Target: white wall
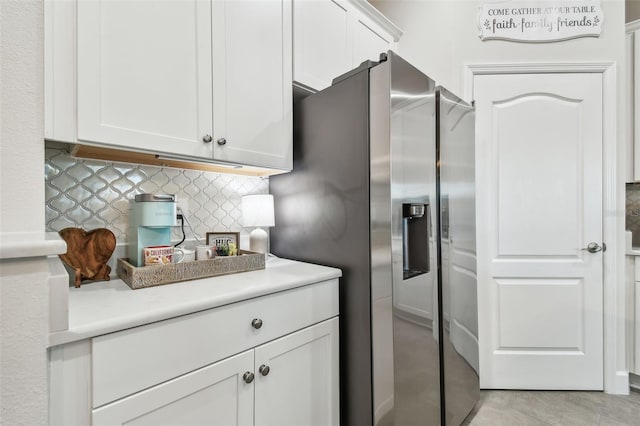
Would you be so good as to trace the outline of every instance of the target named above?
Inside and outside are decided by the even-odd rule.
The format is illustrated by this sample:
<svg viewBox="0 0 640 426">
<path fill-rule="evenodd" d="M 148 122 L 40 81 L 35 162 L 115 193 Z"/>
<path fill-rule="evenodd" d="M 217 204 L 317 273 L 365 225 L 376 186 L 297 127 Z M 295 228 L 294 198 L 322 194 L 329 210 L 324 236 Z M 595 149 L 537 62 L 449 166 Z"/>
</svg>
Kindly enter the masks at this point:
<svg viewBox="0 0 640 426">
<path fill-rule="evenodd" d="M 497 40 L 481 41 L 478 36 L 477 18 L 480 1 L 456 0 L 372 0 L 371 3 L 404 31 L 399 44 L 399 53 L 432 78 L 458 95 L 463 96 L 464 63 L 475 63 L 564 61 L 597 61 L 610 60 L 620 62 L 624 60 L 624 0 L 602 0 L 604 15 L 604 23 L 601 36 L 597 38 L 583 38 L 556 43 L 519 43 Z"/>
<path fill-rule="evenodd" d="M 43 0 L 1 0 L 0 6 L 0 246 L 7 247 L 7 233 L 44 231 L 44 202 L 43 82 Z M 47 423 L 47 362 L 46 341 L 48 333 L 48 307 L 47 266 L 45 257 L 25 259 L 5 259 L 0 262 L 0 425 L 43 425 Z"/>
<path fill-rule="evenodd" d="M 480 1 L 455 0 L 371 0 L 372 4 L 405 32 L 399 43 L 398 53 L 428 75 L 461 97 L 466 97 L 464 80 L 465 64 L 548 62 L 562 63 L 571 62 L 616 62 L 616 128 L 617 138 L 606 142 L 616 144 L 618 169 L 614 178 L 618 184 L 614 195 L 616 210 L 605 212 L 605 218 L 615 217 L 618 240 L 615 245 L 618 253 L 624 253 L 624 178 L 625 92 L 625 41 L 624 36 L 625 0 L 602 0 L 604 20 L 601 36 L 597 38 L 589 37 L 553 43 L 520 43 L 495 40 L 482 42 L 478 37 L 477 18 Z M 624 382 L 626 375 L 624 309 L 625 305 L 624 272 L 624 256 L 620 255 L 615 258 L 615 278 L 612 285 L 616 286 L 615 308 L 613 313 L 609 304 L 605 314 L 605 321 L 610 324 L 614 315 L 615 333 L 608 342 L 615 342 L 615 354 L 609 359 L 605 354 L 605 363 L 618 372 L 619 384 Z M 621 390 L 607 377 L 605 381 L 605 390 L 613 392 Z"/>
<path fill-rule="evenodd" d="M 42 1 L 29 0 L 25 1 L 0 1 L 2 61 L 0 65 L 2 74 L 1 87 L 1 96 L 0 165 L 1 202 L 0 206 L 0 232 L 43 231 L 45 222 L 43 205 L 44 195 L 43 175 L 44 153 L 43 138 L 43 65 L 43 6 Z"/>
</svg>

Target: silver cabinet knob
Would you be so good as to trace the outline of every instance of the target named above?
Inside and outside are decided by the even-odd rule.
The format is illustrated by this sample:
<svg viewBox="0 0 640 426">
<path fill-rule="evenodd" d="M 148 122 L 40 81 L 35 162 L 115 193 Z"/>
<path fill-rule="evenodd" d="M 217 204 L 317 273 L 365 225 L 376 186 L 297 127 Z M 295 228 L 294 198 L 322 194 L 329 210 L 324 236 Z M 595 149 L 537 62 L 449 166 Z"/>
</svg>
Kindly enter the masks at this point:
<svg viewBox="0 0 640 426">
<path fill-rule="evenodd" d="M 259 367 L 259 371 L 262 376 L 266 376 L 268 375 L 270 371 L 270 367 L 264 364 Z"/>
<path fill-rule="evenodd" d="M 206 143 L 210 143 L 212 140 L 212 136 L 208 134 L 207 134 L 203 136 L 202 140 Z"/>
<path fill-rule="evenodd" d="M 243 376 L 243 381 L 244 379 L 245 383 L 249 384 L 253 382 L 255 376 L 254 375 L 252 372 L 246 371 Z"/>
<path fill-rule="evenodd" d="M 223 146 L 221 145 L 225 145 L 227 142 L 225 138 L 220 138 L 217 140 L 217 144 Z"/>
<path fill-rule="evenodd" d="M 261 319 L 257 318 L 254 319 L 253 319 L 251 323 L 252 327 L 256 329 L 260 329 L 262 327 L 263 323 L 263 322 Z"/>
<path fill-rule="evenodd" d="M 585 250 L 589 252 L 590 253 L 595 253 L 606 250 L 606 245 L 600 246 L 598 243 L 594 242 L 590 242 L 587 246 L 587 247 L 580 250 Z"/>
</svg>

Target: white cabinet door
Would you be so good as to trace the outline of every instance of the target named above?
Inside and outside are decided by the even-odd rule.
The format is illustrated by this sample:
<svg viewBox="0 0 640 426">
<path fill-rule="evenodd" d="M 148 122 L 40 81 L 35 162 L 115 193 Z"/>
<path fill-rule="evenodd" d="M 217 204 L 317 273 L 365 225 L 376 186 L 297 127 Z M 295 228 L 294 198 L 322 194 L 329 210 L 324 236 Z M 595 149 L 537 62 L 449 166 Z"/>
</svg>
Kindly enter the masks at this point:
<svg viewBox="0 0 640 426">
<path fill-rule="evenodd" d="M 255 424 L 261 426 L 265 425 L 274 426 L 330 426 L 339 424 L 339 387 L 338 318 L 334 318 L 259 347 L 255 351 L 255 371 L 256 375 L 255 396 Z"/>
<path fill-rule="evenodd" d="M 639 163 L 637 157 L 640 153 L 635 149 L 634 144 L 634 86 L 633 82 L 634 74 L 633 54 L 634 46 L 634 35 L 632 31 L 625 34 L 625 50 L 626 56 L 625 83 L 628 90 L 625 91 L 626 123 L 626 175 L 626 182 L 632 182 L 636 180 L 635 165 Z"/>
<path fill-rule="evenodd" d="M 626 34 L 627 68 L 627 73 L 628 95 L 630 98 L 627 104 L 628 118 L 627 128 L 634 147 L 634 162 L 633 177 L 635 181 L 640 181 L 640 21 L 635 21 L 634 26 L 637 30 Z"/>
<path fill-rule="evenodd" d="M 293 4 L 294 20 L 293 18 L 294 64 L 293 79 L 303 85 L 316 90 L 321 90 L 331 85 L 332 79 L 352 69 L 352 54 L 349 48 L 350 30 L 348 6 L 344 0 L 325 0 L 321 1 L 295 0 Z"/>
<path fill-rule="evenodd" d="M 356 67 L 366 60 L 378 61 L 381 53 L 393 49 L 402 32 L 383 15 L 368 3 L 357 0 L 294 0 L 293 22 L 294 64 L 293 80 L 301 87 L 314 91 L 318 91 L 330 86 L 334 78 Z"/>
<path fill-rule="evenodd" d="M 253 425 L 253 404 L 254 382 L 246 383 L 243 377 L 245 372 L 253 373 L 254 363 L 254 351 L 250 350 L 240 354 L 118 401 L 94 410 L 92 417 L 93 426 L 111 426 L 116 425 L 143 426 L 179 425 L 184 426 L 216 425 L 225 426 Z"/>
<path fill-rule="evenodd" d="M 212 145 L 202 140 L 212 132 L 211 27 L 211 2 L 207 0 L 119 1 L 96 0 L 90 1 L 79 0 L 77 6 L 77 52 L 78 140 L 123 147 L 211 158 Z"/>
<path fill-rule="evenodd" d="M 216 160 L 288 170 L 292 169 L 292 33 L 292 16 L 290 0 L 250 1 L 213 1 L 213 61 L 214 101 L 214 156 Z"/>
<path fill-rule="evenodd" d="M 630 111 L 633 113 L 633 135 L 635 146 L 635 159 L 636 163 L 635 170 L 635 179 L 640 181 L 640 21 L 636 21 L 636 29 L 633 34 L 633 85 L 633 105 Z"/>
<path fill-rule="evenodd" d="M 358 18 L 354 24 L 353 35 L 353 60 L 352 64 L 354 68 L 366 60 L 378 61 L 381 53 L 389 50 L 393 41 L 391 36 L 387 34 L 372 21 L 363 16 Z"/>
</svg>

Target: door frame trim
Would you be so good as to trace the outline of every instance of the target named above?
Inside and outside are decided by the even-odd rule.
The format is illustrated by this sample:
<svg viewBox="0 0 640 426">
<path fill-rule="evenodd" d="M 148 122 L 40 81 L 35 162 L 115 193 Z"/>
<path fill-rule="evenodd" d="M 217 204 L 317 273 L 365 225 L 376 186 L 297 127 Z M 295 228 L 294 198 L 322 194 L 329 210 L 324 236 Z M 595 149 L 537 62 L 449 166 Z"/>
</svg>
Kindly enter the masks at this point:
<svg viewBox="0 0 640 426">
<path fill-rule="evenodd" d="M 617 100 L 617 66 L 615 62 L 534 62 L 532 63 L 497 63 L 465 64 L 464 77 L 464 94 L 466 101 L 473 98 L 474 78 L 478 75 L 518 74 L 529 73 L 602 73 L 603 128 L 603 238 L 607 245 L 607 250 L 603 257 L 604 274 L 603 279 L 603 296 L 604 392 L 611 394 L 629 394 L 629 377 L 626 360 L 626 311 L 624 255 L 625 251 L 624 241 L 625 181 L 624 164 L 625 142 L 623 132 L 618 139 Z"/>
</svg>

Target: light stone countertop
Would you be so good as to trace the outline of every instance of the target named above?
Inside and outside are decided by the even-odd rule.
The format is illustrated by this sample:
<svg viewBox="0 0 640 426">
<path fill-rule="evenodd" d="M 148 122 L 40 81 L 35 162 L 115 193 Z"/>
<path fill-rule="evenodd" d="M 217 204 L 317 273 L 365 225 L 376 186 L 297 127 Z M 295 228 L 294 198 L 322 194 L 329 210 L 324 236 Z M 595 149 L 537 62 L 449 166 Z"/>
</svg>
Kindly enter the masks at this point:
<svg viewBox="0 0 640 426">
<path fill-rule="evenodd" d="M 192 313 L 232 303 L 340 277 L 342 273 L 339 269 L 283 259 L 271 258 L 267 261 L 265 269 L 164 285 L 136 290 L 131 290 L 121 279 L 92 283 L 87 283 L 78 288 L 69 288 L 69 330 L 50 333 L 49 338 L 49 347 L 54 346 Z"/>
</svg>

